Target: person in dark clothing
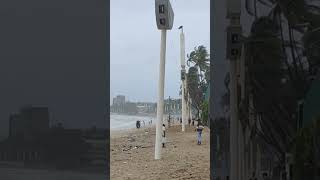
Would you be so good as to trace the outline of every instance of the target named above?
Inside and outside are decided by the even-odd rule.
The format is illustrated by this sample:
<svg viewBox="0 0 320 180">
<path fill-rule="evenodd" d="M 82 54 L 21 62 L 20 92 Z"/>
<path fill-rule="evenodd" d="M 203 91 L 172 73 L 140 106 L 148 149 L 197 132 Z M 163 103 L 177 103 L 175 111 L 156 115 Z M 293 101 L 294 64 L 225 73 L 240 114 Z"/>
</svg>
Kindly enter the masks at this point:
<svg viewBox="0 0 320 180">
<path fill-rule="evenodd" d="M 191 124 L 191 119 L 188 119 L 188 123 L 190 127 Z"/>
<path fill-rule="evenodd" d="M 192 122 L 192 126 L 194 126 L 194 122 L 195 120 L 193 118 Z"/>
<path fill-rule="evenodd" d="M 166 131 L 166 129 L 165 124 L 163 124 L 162 131 L 163 131 L 162 136 L 162 146 L 164 149 L 165 145 Z"/>
<path fill-rule="evenodd" d="M 202 132 L 204 128 L 204 127 L 200 121 L 201 120 L 198 120 L 198 124 L 196 128 L 197 134 L 197 144 L 200 145 L 201 145 L 202 137 Z"/>
<path fill-rule="evenodd" d="M 139 129 L 140 127 L 140 121 L 138 121 L 140 120 L 136 121 L 136 128 Z"/>
<path fill-rule="evenodd" d="M 163 136 L 164 137 L 167 135 L 165 133 L 166 129 L 165 125 L 164 123 L 162 128 L 163 134 L 162 133 Z"/>
</svg>

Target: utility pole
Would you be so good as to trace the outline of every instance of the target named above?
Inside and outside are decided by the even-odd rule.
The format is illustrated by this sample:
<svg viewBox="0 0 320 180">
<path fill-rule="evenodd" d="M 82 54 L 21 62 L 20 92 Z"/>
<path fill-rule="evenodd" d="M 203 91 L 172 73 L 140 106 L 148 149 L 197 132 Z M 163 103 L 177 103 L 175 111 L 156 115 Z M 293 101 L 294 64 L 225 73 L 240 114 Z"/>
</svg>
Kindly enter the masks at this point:
<svg viewBox="0 0 320 180">
<path fill-rule="evenodd" d="M 182 101 L 182 108 L 181 106 L 182 112 L 182 132 L 186 131 L 185 130 L 186 114 L 187 108 L 186 101 L 185 97 L 187 93 L 186 84 L 186 78 L 185 61 L 185 42 L 183 30 L 183 26 L 180 26 L 179 29 L 181 29 L 180 38 L 180 53 L 181 69 L 181 73 L 182 91 L 181 99 Z"/>
<path fill-rule="evenodd" d="M 190 96 L 190 92 L 189 94 L 189 117 L 192 121 L 192 100 Z"/>
<path fill-rule="evenodd" d="M 239 123 L 239 133 L 238 137 L 239 149 L 239 162 L 240 170 L 239 168 L 241 179 L 245 180 L 247 178 L 247 174 L 246 172 L 247 168 L 246 163 L 247 165 L 247 153 L 245 150 L 247 146 L 246 145 L 247 134 L 249 133 L 248 130 L 250 128 L 245 128 L 245 132 L 244 133 L 242 125 L 243 124 Z M 246 96 L 245 75 L 245 65 L 246 67 L 245 60 L 245 49 L 243 45 L 242 44 L 241 51 L 241 57 L 239 63 L 239 67 L 240 71 L 239 73 L 241 89 L 241 105 L 244 105 Z"/>
<path fill-rule="evenodd" d="M 189 110 L 189 95 L 188 84 L 187 82 L 188 78 L 186 75 L 185 86 L 186 91 L 185 89 L 186 106 L 184 107 L 186 107 L 185 114 L 185 123 L 183 124 L 187 124 L 189 117 L 189 112 L 188 114 Z"/>
<path fill-rule="evenodd" d="M 160 159 L 161 157 L 161 127 L 163 122 L 164 100 L 164 89 L 165 69 L 165 63 L 166 43 L 166 30 L 161 30 L 161 47 L 160 56 L 159 75 L 158 94 L 157 113 L 156 132 L 155 154 L 155 159 Z"/>
<path fill-rule="evenodd" d="M 185 124 L 188 124 L 189 114 L 189 96 L 188 89 L 188 85 L 186 82 L 186 115 Z"/>
<path fill-rule="evenodd" d="M 162 134 L 161 129 L 163 121 L 164 95 L 164 90 L 165 70 L 165 66 L 166 44 L 166 31 L 172 29 L 174 16 L 172 8 L 169 0 L 155 0 L 155 9 L 157 26 L 160 31 L 161 29 L 161 34 L 160 55 L 159 76 L 158 89 L 158 93 L 157 114 L 156 131 L 155 152 L 155 159 L 161 159 L 161 144 Z"/>
<path fill-rule="evenodd" d="M 230 21 L 227 30 L 227 59 L 229 60 L 230 72 L 230 132 L 230 180 L 242 180 L 240 169 L 241 165 L 239 161 L 239 139 L 240 123 L 238 117 L 238 103 L 237 80 L 237 61 L 239 60 L 241 53 L 241 45 L 240 41 L 241 33 L 240 17 L 241 13 L 241 0 L 227 0 L 227 17 Z"/>
<path fill-rule="evenodd" d="M 170 114 L 171 116 L 171 100 L 169 95 L 169 101 L 168 105 L 169 103 L 168 108 L 169 106 L 168 113 L 168 127 L 170 127 L 170 123 L 171 119 Z"/>
</svg>

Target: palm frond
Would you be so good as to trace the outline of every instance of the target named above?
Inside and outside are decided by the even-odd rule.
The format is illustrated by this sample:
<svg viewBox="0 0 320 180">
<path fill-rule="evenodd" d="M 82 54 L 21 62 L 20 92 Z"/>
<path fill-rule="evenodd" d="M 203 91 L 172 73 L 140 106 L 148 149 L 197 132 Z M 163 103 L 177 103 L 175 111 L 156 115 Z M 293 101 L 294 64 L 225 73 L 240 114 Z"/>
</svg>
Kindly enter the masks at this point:
<svg viewBox="0 0 320 180">
<path fill-rule="evenodd" d="M 245 0 L 245 6 L 246 10 L 249 15 L 254 16 L 254 10 L 251 9 L 253 8 L 249 5 L 252 5 L 252 0 Z"/>
</svg>

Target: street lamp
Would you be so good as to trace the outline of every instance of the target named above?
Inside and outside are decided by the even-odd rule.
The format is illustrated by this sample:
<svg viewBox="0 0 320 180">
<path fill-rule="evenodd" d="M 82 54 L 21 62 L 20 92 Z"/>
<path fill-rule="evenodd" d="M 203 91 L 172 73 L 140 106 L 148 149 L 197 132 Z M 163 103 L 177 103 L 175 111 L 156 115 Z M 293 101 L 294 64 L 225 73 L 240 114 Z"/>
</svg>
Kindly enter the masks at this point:
<svg viewBox="0 0 320 180">
<path fill-rule="evenodd" d="M 156 131 L 155 152 L 155 159 L 160 159 L 161 157 L 161 129 L 163 121 L 163 117 L 164 97 L 164 89 L 165 69 L 165 65 L 166 43 L 166 30 L 168 30 L 172 29 L 174 17 L 174 14 L 169 0 L 155 0 L 155 9 L 157 26 L 160 31 L 161 29 L 161 35 L 160 56 L 159 75 L 158 94 L 157 115 Z"/>
<path fill-rule="evenodd" d="M 183 26 L 181 26 L 177 29 L 181 29 L 180 38 L 180 55 L 181 69 L 181 73 L 182 91 L 182 96 L 181 94 L 182 103 L 181 101 L 182 107 L 181 106 L 182 113 L 181 111 L 182 117 L 182 132 L 186 131 L 185 130 L 186 115 L 187 111 L 187 106 L 185 97 L 186 91 L 186 78 L 185 61 L 185 42 L 183 30 Z"/>
<path fill-rule="evenodd" d="M 156 20 L 158 29 L 163 31 L 167 30 L 171 30 L 173 26 L 174 17 L 174 13 L 169 0 L 155 0 L 155 4 Z"/>
<path fill-rule="evenodd" d="M 227 47 L 226 56 L 229 61 L 230 71 L 230 115 L 231 113 L 230 120 L 230 180 L 242 180 L 243 178 L 241 171 L 241 165 L 239 160 L 240 156 L 240 152 L 239 148 L 241 139 L 240 140 L 239 133 L 241 124 L 239 123 L 238 116 L 238 103 L 237 99 L 238 95 L 237 88 L 237 64 L 240 57 L 241 48 L 242 46 L 240 42 L 241 30 L 240 20 L 241 12 L 241 0 L 227 0 L 227 4 L 226 8 L 227 14 L 227 18 L 230 19 L 230 22 L 227 29 Z"/>
<path fill-rule="evenodd" d="M 171 118 L 170 114 L 171 116 L 171 102 L 170 95 L 168 101 L 169 101 L 168 104 L 168 129 L 170 126 L 170 122 Z"/>
</svg>

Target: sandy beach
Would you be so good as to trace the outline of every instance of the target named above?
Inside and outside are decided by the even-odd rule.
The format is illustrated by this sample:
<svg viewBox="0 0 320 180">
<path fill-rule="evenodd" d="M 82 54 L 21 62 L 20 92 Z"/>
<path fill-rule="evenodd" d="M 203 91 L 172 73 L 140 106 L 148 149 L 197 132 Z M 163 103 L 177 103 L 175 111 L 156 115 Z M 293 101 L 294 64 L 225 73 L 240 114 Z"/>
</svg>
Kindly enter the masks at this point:
<svg viewBox="0 0 320 180">
<path fill-rule="evenodd" d="M 154 160 L 154 151 L 155 131 L 155 127 L 149 127 L 138 129 L 134 129 L 111 132 L 111 141 L 110 152 L 111 150 L 110 170 L 112 180 L 148 180 L 195 179 L 210 179 L 210 141 L 209 137 L 210 133 L 209 129 L 205 127 L 203 134 L 203 140 L 202 145 L 197 145 L 195 127 L 186 126 L 186 132 L 182 133 L 181 130 L 181 126 L 177 125 L 167 129 L 167 140 L 166 147 L 162 149 L 162 160 Z"/>
</svg>

